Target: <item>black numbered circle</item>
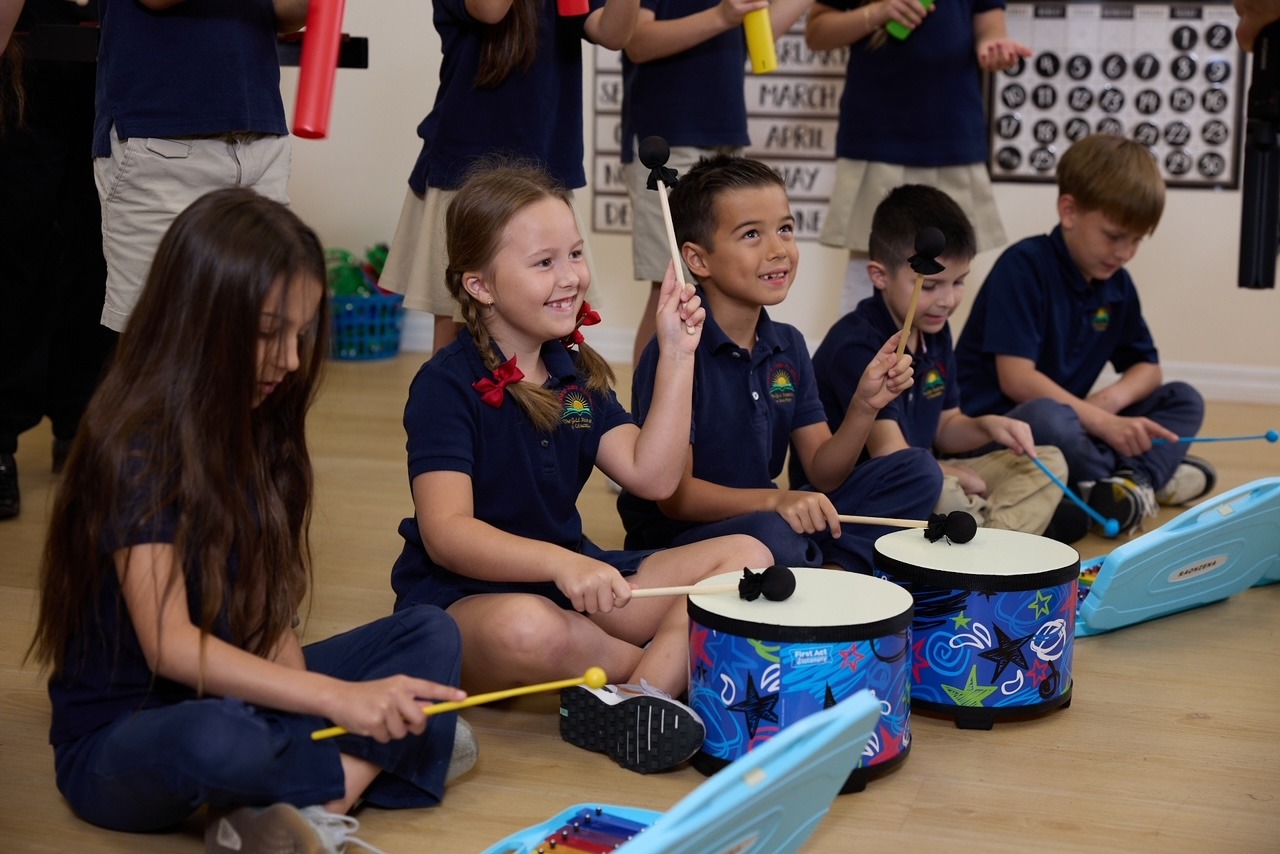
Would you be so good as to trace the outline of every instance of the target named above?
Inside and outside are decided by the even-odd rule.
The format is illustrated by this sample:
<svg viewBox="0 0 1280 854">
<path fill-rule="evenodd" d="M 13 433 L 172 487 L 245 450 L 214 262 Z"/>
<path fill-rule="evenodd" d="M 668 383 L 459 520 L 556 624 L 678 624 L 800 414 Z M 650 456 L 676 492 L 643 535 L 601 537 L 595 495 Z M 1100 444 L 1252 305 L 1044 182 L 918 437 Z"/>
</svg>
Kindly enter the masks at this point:
<svg viewBox="0 0 1280 854">
<path fill-rule="evenodd" d="M 1154 54 L 1148 53 L 1143 53 L 1134 60 L 1133 68 L 1136 76 L 1143 80 L 1149 80 L 1155 77 L 1159 73 L 1161 65 L 1160 61 Z"/>
<path fill-rule="evenodd" d="M 1222 59 L 1214 59 L 1205 64 L 1205 78 L 1212 83 L 1221 83 L 1225 81 L 1229 78 L 1231 70 L 1230 63 Z"/>
<path fill-rule="evenodd" d="M 1162 99 L 1160 93 L 1153 89 L 1143 89 L 1136 94 L 1134 100 L 1134 105 L 1138 112 L 1143 115 L 1151 115 L 1159 111 Z"/>
<path fill-rule="evenodd" d="M 1213 145 L 1219 145 L 1225 143 L 1231 134 L 1226 123 L 1218 119 L 1211 119 L 1205 123 L 1202 129 L 1201 134 L 1202 139 L 1207 143 Z"/>
<path fill-rule="evenodd" d="M 1011 139 L 1016 138 L 1022 127 L 1020 118 L 1015 115 L 1003 115 L 998 118 L 996 124 L 996 129 L 998 136 L 1004 139 Z"/>
<path fill-rule="evenodd" d="M 1083 54 L 1077 54 L 1072 56 L 1067 60 L 1066 67 L 1066 72 L 1069 77 L 1074 80 L 1082 80 L 1088 77 L 1092 70 L 1092 62 L 1091 58 Z"/>
<path fill-rule="evenodd" d="M 1226 90 L 1219 88 L 1211 88 L 1204 92 L 1201 99 L 1201 105 L 1206 112 L 1213 113 L 1219 113 L 1224 111 L 1227 107 L 1229 98 Z"/>
<path fill-rule="evenodd" d="M 1175 150 L 1169 152 L 1166 156 L 1164 162 L 1166 172 L 1171 175 L 1176 176 L 1184 175 L 1189 172 L 1192 166 L 1192 158 L 1185 150 Z"/>
<path fill-rule="evenodd" d="M 1010 146 L 999 149 L 996 155 L 996 159 L 997 165 L 1006 170 L 1012 171 L 1018 169 L 1022 161 L 1022 154 L 1016 147 Z"/>
<path fill-rule="evenodd" d="M 1104 57 L 1101 64 L 1101 69 L 1103 73 L 1108 79 L 1115 80 L 1123 76 L 1127 70 L 1128 64 L 1124 56 L 1116 53 L 1111 53 Z"/>
<path fill-rule="evenodd" d="M 1020 56 L 1017 60 L 1016 64 L 1010 67 L 1004 71 L 1004 74 L 1009 77 L 1018 77 L 1026 70 L 1026 58 Z"/>
<path fill-rule="evenodd" d="M 1016 109 L 1022 106 L 1027 101 L 1027 96 L 1025 88 L 1019 84 L 1015 83 L 1004 87 L 1000 95 L 1002 103 L 1009 109 Z"/>
<path fill-rule="evenodd" d="M 1057 88 L 1048 84 L 1042 84 L 1035 87 L 1032 93 L 1032 102 L 1039 108 L 1044 110 L 1051 109 L 1056 104 L 1057 98 Z"/>
<path fill-rule="evenodd" d="M 1036 142 L 1047 145 L 1055 141 L 1059 133 L 1058 127 L 1055 122 L 1046 119 L 1036 122 L 1033 128 L 1033 137 Z"/>
<path fill-rule="evenodd" d="M 1183 51 L 1188 51 L 1195 47 L 1198 39 L 1198 35 L 1192 27 L 1183 25 L 1176 28 L 1171 35 L 1171 43 L 1177 49 Z"/>
<path fill-rule="evenodd" d="M 1158 127 L 1154 124 L 1150 122 L 1142 122 L 1135 127 L 1133 133 L 1134 140 L 1148 147 L 1155 145 L 1160 140 L 1160 132 Z"/>
<path fill-rule="evenodd" d="M 1038 55 L 1034 59 L 1036 70 L 1041 76 L 1046 78 L 1055 76 L 1061 67 L 1061 60 L 1057 54 L 1052 52 L 1045 52 Z"/>
<path fill-rule="evenodd" d="M 1189 80 L 1195 76 L 1197 68 L 1197 64 L 1195 59 L 1188 55 L 1179 55 L 1173 59 L 1170 68 L 1172 74 L 1178 81 L 1185 81 Z"/>
<path fill-rule="evenodd" d="M 1196 99 L 1194 94 L 1191 90 L 1184 87 L 1179 87 L 1172 90 L 1169 95 L 1169 107 L 1176 112 L 1186 112 L 1194 108 L 1196 103 Z"/>
<path fill-rule="evenodd" d="M 1090 134 L 1090 126 L 1087 120 L 1077 117 L 1073 117 L 1066 122 L 1064 129 L 1064 135 L 1069 141 L 1075 142 Z"/>
<path fill-rule="evenodd" d="M 1099 94 L 1098 101 L 1099 106 L 1105 113 L 1115 113 L 1122 109 L 1125 102 L 1125 98 L 1122 91 L 1111 87 L 1108 87 Z"/>
<path fill-rule="evenodd" d="M 1213 24 L 1206 32 L 1205 36 L 1206 44 L 1211 48 L 1217 50 L 1221 50 L 1229 46 L 1233 40 L 1233 34 L 1231 29 L 1227 26 L 1223 24 Z"/>
<path fill-rule="evenodd" d="M 1051 148 L 1044 147 L 1034 149 L 1029 155 L 1028 160 L 1029 165 L 1038 172 L 1048 172 L 1053 170 L 1056 164 L 1056 156 Z"/>
<path fill-rule="evenodd" d="M 1183 146 L 1191 139 L 1192 133 L 1190 126 L 1181 121 L 1174 121 L 1167 124 L 1163 134 L 1165 142 L 1172 146 Z"/>
<path fill-rule="evenodd" d="M 1096 132 L 1105 134 L 1122 135 L 1124 131 L 1123 123 L 1113 117 L 1108 116 L 1100 119 L 1096 127 Z"/>
<path fill-rule="evenodd" d="M 1220 176 L 1225 172 L 1226 164 L 1225 158 L 1216 152 L 1207 152 L 1200 157 L 1197 163 L 1197 168 L 1201 176 L 1208 178 L 1216 178 Z"/>
<path fill-rule="evenodd" d="M 1092 91 L 1086 87 L 1080 86 L 1071 89 L 1067 95 L 1067 103 L 1072 110 L 1076 112 L 1085 112 L 1093 105 L 1094 99 Z"/>
</svg>

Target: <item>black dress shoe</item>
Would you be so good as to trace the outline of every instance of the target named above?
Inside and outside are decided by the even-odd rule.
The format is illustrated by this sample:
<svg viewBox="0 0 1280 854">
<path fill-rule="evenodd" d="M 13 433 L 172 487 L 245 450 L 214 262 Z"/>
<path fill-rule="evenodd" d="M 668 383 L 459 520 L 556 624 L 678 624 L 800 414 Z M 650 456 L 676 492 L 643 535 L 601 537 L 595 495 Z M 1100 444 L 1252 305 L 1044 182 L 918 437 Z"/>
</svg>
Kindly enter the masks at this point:
<svg viewBox="0 0 1280 854">
<path fill-rule="evenodd" d="M 71 439 L 58 439 L 54 438 L 52 452 L 52 473 L 56 475 L 62 472 L 69 454 L 71 447 Z"/>
<path fill-rule="evenodd" d="M 13 455 L 0 453 L 0 520 L 14 518 L 20 513 L 20 497 L 16 462 Z"/>
</svg>

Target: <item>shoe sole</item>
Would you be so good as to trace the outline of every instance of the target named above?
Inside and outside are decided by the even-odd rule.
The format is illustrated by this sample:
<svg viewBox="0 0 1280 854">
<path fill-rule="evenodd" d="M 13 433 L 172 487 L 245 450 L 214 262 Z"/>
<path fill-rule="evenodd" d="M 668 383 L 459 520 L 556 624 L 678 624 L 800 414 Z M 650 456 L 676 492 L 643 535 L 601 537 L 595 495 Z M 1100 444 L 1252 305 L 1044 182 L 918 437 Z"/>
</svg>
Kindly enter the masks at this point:
<svg viewBox="0 0 1280 854">
<path fill-rule="evenodd" d="M 589 691 L 576 687 L 562 691 L 560 701 L 560 731 L 565 740 L 584 749 L 604 753 L 624 768 L 642 773 L 667 770 L 688 760 L 701 747 L 705 733 L 705 727 L 688 712 L 661 698 L 645 696 L 629 697 L 614 705 L 604 703 Z"/>
</svg>

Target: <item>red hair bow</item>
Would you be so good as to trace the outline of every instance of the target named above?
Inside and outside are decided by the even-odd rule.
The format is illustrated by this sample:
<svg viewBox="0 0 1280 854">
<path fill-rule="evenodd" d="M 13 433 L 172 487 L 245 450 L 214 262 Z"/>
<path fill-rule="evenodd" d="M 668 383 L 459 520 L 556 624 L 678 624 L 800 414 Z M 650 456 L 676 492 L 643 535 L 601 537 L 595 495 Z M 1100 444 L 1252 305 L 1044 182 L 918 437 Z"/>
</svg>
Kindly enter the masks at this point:
<svg viewBox="0 0 1280 854">
<path fill-rule="evenodd" d="M 506 386 L 524 379 L 524 373 L 516 366 L 516 356 L 512 358 L 495 368 L 493 374 L 495 381 L 488 378 L 483 378 L 473 383 L 473 387 L 481 396 L 482 402 L 496 409 L 502 405 Z"/>
<path fill-rule="evenodd" d="M 584 300 L 577 315 L 577 321 L 574 332 L 563 340 L 566 346 L 580 345 L 585 341 L 579 327 L 599 324 L 601 320 L 599 313 L 591 309 L 589 302 Z"/>
</svg>

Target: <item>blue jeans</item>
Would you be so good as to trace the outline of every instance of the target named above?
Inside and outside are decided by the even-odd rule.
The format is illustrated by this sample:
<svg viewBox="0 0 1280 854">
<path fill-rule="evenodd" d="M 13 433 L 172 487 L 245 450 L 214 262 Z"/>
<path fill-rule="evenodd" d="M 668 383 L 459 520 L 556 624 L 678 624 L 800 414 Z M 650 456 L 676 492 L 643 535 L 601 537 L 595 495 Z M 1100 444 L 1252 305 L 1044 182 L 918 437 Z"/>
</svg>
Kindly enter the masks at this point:
<svg viewBox="0 0 1280 854">
<path fill-rule="evenodd" d="M 1187 452 L 1187 445 L 1182 443 L 1159 444 L 1138 457 L 1122 456 L 1104 442 L 1088 434 L 1071 407 L 1042 397 L 1016 406 L 1005 415 L 1030 423 L 1036 444 L 1058 446 L 1068 463 L 1070 483 L 1074 486 L 1083 481 L 1095 481 L 1113 474 L 1119 469 L 1129 469 L 1143 475 L 1157 491 L 1167 483 Z M 1127 417 L 1147 417 L 1181 436 L 1195 436 L 1203 422 L 1204 404 L 1202 397 L 1194 388 L 1184 382 L 1173 382 L 1161 386 L 1146 398 L 1121 411 L 1119 415 Z"/>
<path fill-rule="evenodd" d="M 431 717 L 425 733 L 384 744 L 353 735 L 312 742 L 310 733 L 329 724 L 323 718 L 256 707 L 233 698 L 208 698 L 140 711 L 86 736 L 54 748 L 58 787 L 77 816 L 101 827 L 130 832 L 161 830 L 182 821 L 204 804 L 219 808 L 287 802 L 302 808 L 342 797 L 345 789 L 340 753 L 361 757 L 384 770 L 363 794 L 368 803 L 388 808 L 435 805 L 441 799 L 456 726 L 456 712 Z M 308 669 L 348 681 L 372 680 L 401 673 L 456 686 L 460 677 L 460 638 L 455 622 L 438 608 L 420 605 L 304 648 Z"/>
</svg>

